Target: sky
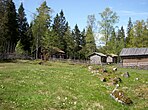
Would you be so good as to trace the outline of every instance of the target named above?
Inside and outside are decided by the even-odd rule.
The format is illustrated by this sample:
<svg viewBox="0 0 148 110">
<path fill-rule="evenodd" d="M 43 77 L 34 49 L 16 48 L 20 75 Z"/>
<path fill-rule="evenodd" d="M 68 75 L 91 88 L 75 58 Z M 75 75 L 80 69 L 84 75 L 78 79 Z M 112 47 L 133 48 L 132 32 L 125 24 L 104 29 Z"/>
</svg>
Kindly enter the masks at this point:
<svg viewBox="0 0 148 110">
<path fill-rule="evenodd" d="M 115 25 L 126 27 L 129 17 L 131 17 L 133 22 L 137 21 L 135 20 L 139 20 L 144 19 L 145 21 L 148 17 L 148 0 L 45 0 L 47 1 L 47 5 L 52 8 L 53 11 L 52 16 L 54 18 L 56 14 L 60 12 L 61 10 L 62 9 L 66 18 L 66 19 L 69 23 L 70 27 L 73 29 L 76 24 L 77 24 L 80 29 L 81 30 L 87 27 L 87 16 L 93 14 L 95 14 L 96 20 L 97 21 L 101 20 L 99 13 L 103 12 L 106 7 L 110 7 L 112 11 L 116 12 L 119 17 L 119 23 Z M 44 0 L 14 0 L 16 7 L 17 10 L 21 2 L 23 2 L 28 21 L 29 23 L 33 18 L 33 13 L 36 13 L 36 8 L 38 8 Z"/>
<path fill-rule="evenodd" d="M 53 10 L 52 17 L 53 18 L 54 18 L 56 14 L 63 10 L 65 16 L 72 30 L 73 28 L 74 30 L 74 25 L 75 27 L 76 23 L 81 31 L 87 26 L 87 16 L 90 15 L 94 14 L 96 18 L 96 21 L 100 21 L 101 19 L 99 13 L 103 12 L 107 7 L 111 8 L 112 11 L 117 13 L 117 14 L 119 17 L 119 23 L 115 25 L 117 25 L 120 28 L 122 25 L 126 31 L 126 29 L 128 22 L 130 16 L 132 20 L 132 22 L 135 22 L 137 20 L 144 20 L 148 19 L 148 0 L 45 0 L 47 1 L 47 5 Z M 16 8 L 17 10 L 19 6 L 22 1 L 25 9 L 26 16 L 29 23 L 33 18 L 33 13 L 36 13 L 36 8 L 38 8 L 44 0 L 13 0 L 16 6 Z M 98 27 L 96 30 L 98 31 Z"/>
</svg>

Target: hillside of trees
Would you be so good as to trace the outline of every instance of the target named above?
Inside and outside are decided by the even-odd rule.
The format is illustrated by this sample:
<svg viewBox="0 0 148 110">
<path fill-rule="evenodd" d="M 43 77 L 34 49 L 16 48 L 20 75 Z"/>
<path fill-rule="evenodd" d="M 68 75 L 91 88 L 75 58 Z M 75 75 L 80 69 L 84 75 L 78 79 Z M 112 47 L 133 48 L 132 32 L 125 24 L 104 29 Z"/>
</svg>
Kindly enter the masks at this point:
<svg viewBox="0 0 148 110">
<path fill-rule="evenodd" d="M 123 26 L 116 28 L 119 21 L 119 17 L 116 12 L 113 12 L 110 8 L 106 8 L 102 13 L 100 13 L 101 18 L 100 22 L 95 19 L 95 15 L 88 15 L 86 28 L 81 31 L 80 30 L 77 23 L 74 28 L 75 29 L 71 29 L 62 9 L 56 16 L 52 18 L 52 11 L 51 7 L 47 6 L 46 0 L 37 9 L 33 19 L 30 24 L 28 23 L 22 2 L 20 6 L 17 11 L 13 0 L 1 0 L 0 3 L 0 54 L 8 54 L 12 53 L 23 54 L 35 57 L 33 58 L 40 58 L 40 53 L 42 52 L 52 57 L 52 56 L 56 51 L 60 51 L 64 52 L 65 56 L 64 58 L 79 59 L 87 59 L 87 56 L 93 52 L 97 51 L 109 54 L 111 53 L 119 55 L 120 51 L 124 48 L 135 47 L 148 47 L 148 20 L 142 20 L 132 21 L 131 17 L 127 23 L 127 28 L 128 29 L 124 30 Z M 97 28 L 97 32 L 104 36 L 100 39 L 105 42 L 105 46 L 97 48 L 97 44 L 95 42 L 95 33 L 94 29 L 96 26 L 96 22 L 98 22 L 99 27 Z"/>
</svg>

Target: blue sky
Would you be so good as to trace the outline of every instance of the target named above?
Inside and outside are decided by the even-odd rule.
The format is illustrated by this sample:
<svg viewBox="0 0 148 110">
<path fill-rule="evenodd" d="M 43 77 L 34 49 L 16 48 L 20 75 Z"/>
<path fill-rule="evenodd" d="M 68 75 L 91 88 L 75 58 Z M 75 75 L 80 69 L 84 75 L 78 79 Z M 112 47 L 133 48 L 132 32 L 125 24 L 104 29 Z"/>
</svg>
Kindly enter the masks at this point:
<svg viewBox="0 0 148 110">
<path fill-rule="evenodd" d="M 128 22 L 129 17 L 133 18 L 132 19 L 132 21 L 144 19 L 145 21 L 148 17 L 148 0 L 46 0 L 49 7 L 51 7 L 54 11 L 52 15 L 54 18 L 55 14 L 59 13 L 61 9 L 63 10 L 67 21 L 68 21 L 71 28 L 72 29 L 74 28 L 75 24 L 78 24 L 78 26 L 80 29 L 81 30 L 86 27 L 87 23 L 87 16 L 91 14 L 95 14 L 96 20 L 97 21 L 101 20 L 100 17 L 99 13 L 101 13 L 106 7 L 110 7 L 114 12 L 117 12 L 117 15 L 120 17 L 119 22 L 119 23 L 115 25 L 126 27 Z M 29 23 L 33 18 L 33 13 L 36 13 L 36 8 L 38 8 L 44 0 L 14 0 L 17 9 L 22 1 L 24 5 L 24 6 L 28 21 Z"/>
</svg>

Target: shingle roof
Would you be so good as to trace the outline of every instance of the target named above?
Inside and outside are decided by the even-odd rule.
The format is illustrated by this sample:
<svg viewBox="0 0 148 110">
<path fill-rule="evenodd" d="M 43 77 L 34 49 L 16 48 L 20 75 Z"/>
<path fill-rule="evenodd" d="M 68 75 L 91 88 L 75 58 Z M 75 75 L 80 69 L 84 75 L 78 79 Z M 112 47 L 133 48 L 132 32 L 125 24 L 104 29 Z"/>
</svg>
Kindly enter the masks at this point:
<svg viewBox="0 0 148 110">
<path fill-rule="evenodd" d="M 120 56 L 133 56 L 144 55 L 148 55 L 148 48 L 123 48 L 120 54 Z"/>
</svg>

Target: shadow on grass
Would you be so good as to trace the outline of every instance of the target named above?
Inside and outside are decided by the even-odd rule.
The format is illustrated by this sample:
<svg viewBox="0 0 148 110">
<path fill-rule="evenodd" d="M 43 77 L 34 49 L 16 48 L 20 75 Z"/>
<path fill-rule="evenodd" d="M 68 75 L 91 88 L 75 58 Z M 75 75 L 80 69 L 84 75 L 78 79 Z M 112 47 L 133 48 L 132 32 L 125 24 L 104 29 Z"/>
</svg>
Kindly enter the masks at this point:
<svg viewBox="0 0 148 110">
<path fill-rule="evenodd" d="M 16 63 L 17 61 L 18 60 L 10 59 L 2 59 L 4 60 L 0 60 L 0 63 Z"/>
</svg>

